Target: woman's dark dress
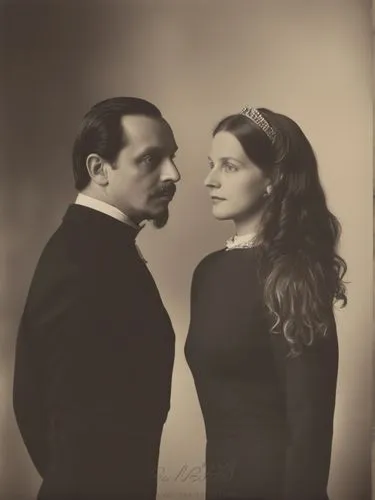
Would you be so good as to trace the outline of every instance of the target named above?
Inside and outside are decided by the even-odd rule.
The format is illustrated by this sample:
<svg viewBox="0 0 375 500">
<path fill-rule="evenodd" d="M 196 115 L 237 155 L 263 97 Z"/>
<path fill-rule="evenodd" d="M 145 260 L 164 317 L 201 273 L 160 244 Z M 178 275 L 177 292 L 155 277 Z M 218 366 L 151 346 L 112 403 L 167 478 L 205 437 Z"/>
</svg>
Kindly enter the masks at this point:
<svg viewBox="0 0 375 500">
<path fill-rule="evenodd" d="M 206 454 L 206 500 L 222 499 L 271 500 L 327 500 L 327 485 L 330 461 L 338 361 L 338 350 L 335 323 L 332 314 L 332 325 L 327 338 L 318 341 L 296 358 L 287 357 L 288 345 L 283 336 L 270 333 L 262 297 L 262 289 L 257 276 L 257 263 L 255 249 L 221 250 L 209 255 L 198 266 L 193 275 L 191 298 L 191 320 L 185 347 L 185 355 L 193 375 L 205 423 L 207 439 Z"/>
</svg>

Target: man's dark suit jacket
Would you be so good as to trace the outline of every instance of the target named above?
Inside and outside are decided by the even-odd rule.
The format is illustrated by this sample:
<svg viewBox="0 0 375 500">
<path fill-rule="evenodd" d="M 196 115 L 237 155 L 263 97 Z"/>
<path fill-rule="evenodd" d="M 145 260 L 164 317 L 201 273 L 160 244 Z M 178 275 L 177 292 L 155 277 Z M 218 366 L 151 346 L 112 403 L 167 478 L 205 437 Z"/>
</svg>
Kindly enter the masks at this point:
<svg viewBox="0 0 375 500">
<path fill-rule="evenodd" d="M 17 339 L 14 385 L 14 409 L 19 428 L 32 461 L 43 479 L 38 499 L 81 500 L 139 500 L 155 498 L 158 456 L 161 432 L 169 409 L 175 338 L 171 323 L 150 272 L 138 253 L 135 244 L 136 230 L 100 212 L 78 205 L 71 205 L 58 229 L 47 244 L 38 263 L 30 288 Z"/>
</svg>

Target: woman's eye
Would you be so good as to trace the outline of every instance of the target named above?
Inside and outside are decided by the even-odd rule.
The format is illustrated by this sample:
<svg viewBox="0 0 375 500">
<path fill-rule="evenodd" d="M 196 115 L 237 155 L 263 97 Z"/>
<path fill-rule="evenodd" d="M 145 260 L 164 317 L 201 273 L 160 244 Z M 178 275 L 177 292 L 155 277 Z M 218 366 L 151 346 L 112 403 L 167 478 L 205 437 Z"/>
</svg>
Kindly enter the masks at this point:
<svg viewBox="0 0 375 500">
<path fill-rule="evenodd" d="M 223 169 L 226 171 L 230 172 L 234 172 L 238 170 L 238 168 L 237 167 L 233 165 L 228 163 L 224 163 L 223 165 Z"/>
<path fill-rule="evenodd" d="M 208 167 L 211 171 L 214 167 L 214 163 L 212 162 L 208 162 Z"/>
</svg>

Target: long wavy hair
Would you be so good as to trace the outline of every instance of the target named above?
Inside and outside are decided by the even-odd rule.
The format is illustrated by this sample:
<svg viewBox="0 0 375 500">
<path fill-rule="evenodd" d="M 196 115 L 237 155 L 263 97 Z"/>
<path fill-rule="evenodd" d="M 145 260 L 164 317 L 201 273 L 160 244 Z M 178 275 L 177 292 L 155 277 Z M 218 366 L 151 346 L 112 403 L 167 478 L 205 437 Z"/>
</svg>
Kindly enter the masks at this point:
<svg viewBox="0 0 375 500">
<path fill-rule="evenodd" d="M 260 227 L 257 235 L 260 276 L 264 286 L 264 299 L 271 318 L 271 332 L 283 334 L 289 345 L 291 356 L 300 354 L 305 346 L 311 345 L 316 338 L 326 336 L 332 321 L 332 310 L 335 302 L 340 301 L 343 308 L 347 304 L 346 287 L 343 278 L 347 270 L 346 262 L 338 255 L 337 250 L 341 229 L 339 221 L 328 209 L 325 194 L 319 179 L 317 161 L 311 145 L 299 126 L 290 118 L 263 108 L 257 109 L 277 133 L 273 143 L 262 130 L 248 118 L 239 114 L 226 117 L 216 126 L 213 135 L 221 131 L 228 131 L 238 139 L 250 160 L 262 170 L 271 180 L 272 191 L 265 200 Z"/>
</svg>

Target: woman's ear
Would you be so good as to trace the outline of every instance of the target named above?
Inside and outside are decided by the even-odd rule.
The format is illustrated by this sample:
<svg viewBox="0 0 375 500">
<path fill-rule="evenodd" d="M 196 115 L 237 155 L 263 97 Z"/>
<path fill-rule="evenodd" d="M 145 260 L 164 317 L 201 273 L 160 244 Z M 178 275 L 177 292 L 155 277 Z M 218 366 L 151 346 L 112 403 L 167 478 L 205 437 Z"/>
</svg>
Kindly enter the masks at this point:
<svg viewBox="0 0 375 500">
<path fill-rule="evenodd" d="M 264 198 L 268 198 L 269 197 L 271 193 L 273 188 L 272 185 L 271 181 L 269 181 L 265 187 L 265 189 L 263 195 Z"/>
<path fill-rule="evenodd" d="M 98 154 L 94 153 L 88 156 L 86 160 L 86 167 L 92 181 L 100 186 L 104 186 L 108 184 L 108 179 L 107 170 L 105 164 L 105 162 Z"/>
<path fill-rule="evenodd" d="M 270 195 L 272 191 L 272 187 L 271 183 L 267 185 L 266 188 L 266 194 L 269 195 Z"/>
</svg>

